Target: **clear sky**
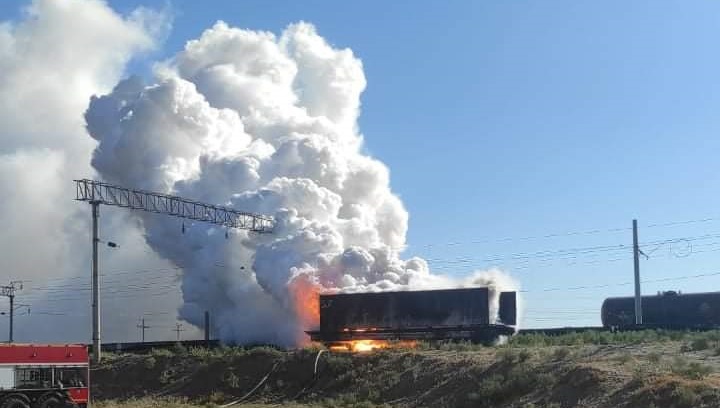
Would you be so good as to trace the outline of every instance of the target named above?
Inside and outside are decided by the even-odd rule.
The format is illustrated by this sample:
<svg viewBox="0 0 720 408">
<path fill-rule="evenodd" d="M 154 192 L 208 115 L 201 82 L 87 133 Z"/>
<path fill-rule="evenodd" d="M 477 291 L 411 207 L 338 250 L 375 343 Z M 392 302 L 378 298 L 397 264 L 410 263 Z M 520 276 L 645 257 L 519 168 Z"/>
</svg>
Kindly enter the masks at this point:
<svg viewBox="0 0 720 408">
<path fill-rule="evenodd" d="M 315 24 L 320 34 L 337 47 L 349 47 L 362 59 L 368 81 L 360 124 L 367 150 L 390 168 L 393 189 L 401 196 L 411 215 L 407 254 L 427 257 L 438 272 L 465 274 L 476 268 L 497 267 L 511 271 L 526 291 L 526 326 L 598 325 L 601 300 L 608 295 L 632 294 L 632 286 L 615 285 L 633 280 L 631 250 L 607 247 L 631 243 L 631 219 L 638 218 L 643 249 L 651 257 L 641 262 L 643 280 L 720 272 L 720 227 L 718 154 L 720 154 L 720 4 L 714 1 L 395 1 L 253 1 L 113 0 L 108 4 L 124 14 L 140 5 L 173 10 L 173 27 L 162 49 L 131 65 L 130 72 L 147 75 L 150 61 L 172 55 L 218 19 L 239 27 L 277 32 L 300 19 Z M 645 294 L 669 288 L 689 291 L 720 291 L 720 275 L 644 284 Z M 20 1 L 3 1 L 0 20 L 15 16 Z M 603 288 L 549 291 L 543 289 L 611 285 Z M 662 224 L 688 220 L 705 221 L 667 225 Z M 686 237 L 671 244 L 663 241 Z M 556 234 L 560 236 L 521 239 Z"/>
</svg>

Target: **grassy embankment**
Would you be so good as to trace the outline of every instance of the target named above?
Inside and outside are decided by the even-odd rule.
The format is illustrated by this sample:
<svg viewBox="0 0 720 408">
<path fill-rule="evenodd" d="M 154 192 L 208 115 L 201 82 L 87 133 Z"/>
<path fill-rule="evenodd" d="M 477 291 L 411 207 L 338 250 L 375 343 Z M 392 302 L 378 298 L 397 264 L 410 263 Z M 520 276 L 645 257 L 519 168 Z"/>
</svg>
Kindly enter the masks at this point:
<svg viewBox="0 0 720 408">
<path fill-rule="evenodd" d="M 313 371 L 318 347 L 285 352 L 265 347 L 248 349 L 228 347 L 213 350 L 195 349 L 156 350 L 147 355 L 115 355 L 95 371 L 96 395 L 102 400 L 100 408 L 189 408 L 200 405 L 213 407 L 240 400 L 236 407 L 294 406 L 299 407 L 363 407 L 386 406 L 415 407 L 522 407 L 526 408 L 593 407 L 657 408 L 664 407 L 691 408 L 720 407 L 720 332 L 698 333 L 655 331 L 621 333 L 587 332 L 557 336 L 529 335 L 515 336 L 504 346 L 486 347 L 465 343 L 420 344 L 416 349 L 382 350 L 363 354 L 325 353 L 320 356 L 317 373 Z"/>
</svg>

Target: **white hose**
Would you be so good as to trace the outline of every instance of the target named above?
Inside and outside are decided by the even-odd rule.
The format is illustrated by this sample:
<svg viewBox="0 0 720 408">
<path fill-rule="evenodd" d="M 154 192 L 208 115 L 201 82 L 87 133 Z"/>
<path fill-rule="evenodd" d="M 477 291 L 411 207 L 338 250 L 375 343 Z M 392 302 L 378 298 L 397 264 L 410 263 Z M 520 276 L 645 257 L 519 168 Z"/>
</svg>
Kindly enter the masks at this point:
<svg viewBox="0 0 720 408">
<path fill-rule="evenodd" d="M 236 400 L 226 404 L 220 406 L 221 408 L 225 408 L 239 403 L 245 400 L 261 386 L 264 384 L 264 383 L 275 370 L 280 362 L 276 362 L 272 368 L 261 380 L 257 385 L 246 394 L 242 397 Z"/>
<path fill-rule="evenodd" d="M 314 376 L 317 376 L 318 365 L 319 359 L 322 353 L 326 351 L 327 350 L 321 349 L 318 353 L 315 360 L 314 367 Z"/>
</svg>

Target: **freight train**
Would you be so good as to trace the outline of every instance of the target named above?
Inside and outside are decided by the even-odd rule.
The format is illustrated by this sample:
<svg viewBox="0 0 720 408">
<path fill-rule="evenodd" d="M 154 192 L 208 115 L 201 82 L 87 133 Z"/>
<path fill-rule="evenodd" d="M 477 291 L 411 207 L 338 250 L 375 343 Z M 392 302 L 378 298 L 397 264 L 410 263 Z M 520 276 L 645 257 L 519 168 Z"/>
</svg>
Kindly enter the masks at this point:
<svg viewBox="0 0 720 408">
<path fill-rule="evenodd" d="M 320 314 L 320 330 L 307 332 L 312 340 L 320 342 L 332 347 L 347 345 L 355 341 L 374 341 L 378 342 L 450 339 L 484 342 L 492 341 L 503 335 L 514 334 L 517 317 L 516 292 L 500 292 L 497 306 L 492 304 L 491 291 L 486 287 L 454 289 L 366 293 L 328 294 L 319 296 Z M 490 315 L 497 310 L 497 318 Z"/>
<path fill-rule="evenodd" d="M 642 328 L 687 329 L 707 329 L 720 328 L 720 292 L 695 293 L 685 294 L 673 291 L 659 292 L 656 296 L 641 296 L 642 314 Z M 634 297 L 616 297 L 606 299 L 603 303 L 601 311 L 602 324 L 606 328 L 615 328 L 619 329 L 635 327 Z"/>
</svg>

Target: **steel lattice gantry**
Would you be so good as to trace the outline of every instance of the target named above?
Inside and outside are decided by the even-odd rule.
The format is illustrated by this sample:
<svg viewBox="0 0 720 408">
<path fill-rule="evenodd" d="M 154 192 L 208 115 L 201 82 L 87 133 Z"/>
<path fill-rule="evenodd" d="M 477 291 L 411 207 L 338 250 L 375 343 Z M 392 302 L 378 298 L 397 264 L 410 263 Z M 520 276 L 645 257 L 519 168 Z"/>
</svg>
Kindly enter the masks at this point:
<svg viewBox="0 0 720 408">
<path fill-rule="evenodd" d="M 98 222 L 100 205 L 108 205 L 169 215 L 218 225 L 229 228 L 238 228 L 260 233 L 267 233 L 272 232 L 274 221 L 272 217 L 245 212 L 165 194 L 141 190 L 130 189 L 98 181 L 86 179 L 74 180 L 76 187 L 76 200 L 90 203 L 92 207 L 92 306 L 93 328 L 92 338 L 94 359 L 96 363 L 100 361 L 101 353 L 100 324 L 100 308 L 98 250 L 99 236 L 98 231 L 99 227 Z"/>
<path fill-rule="evenodd" d="M 146 191 L 129 189 L 94 180 L 83 179 L 81 180 L 74 180 L 76 184 L 76 200 L 91 202 L 169 215 L 234 228 L 249 230 L 254 232 L 265 233 L 272 231 L 273 221 L 271 217 L 250 213 L 187 199 L 181 197 Z"/>
</svg>

